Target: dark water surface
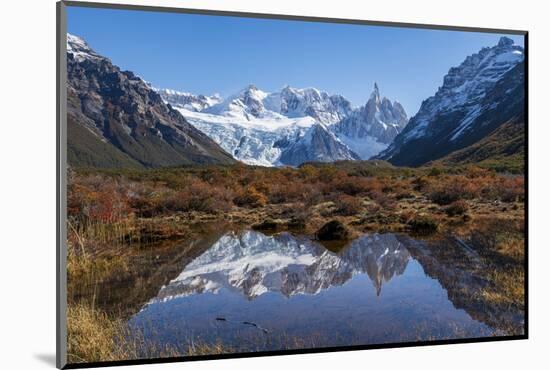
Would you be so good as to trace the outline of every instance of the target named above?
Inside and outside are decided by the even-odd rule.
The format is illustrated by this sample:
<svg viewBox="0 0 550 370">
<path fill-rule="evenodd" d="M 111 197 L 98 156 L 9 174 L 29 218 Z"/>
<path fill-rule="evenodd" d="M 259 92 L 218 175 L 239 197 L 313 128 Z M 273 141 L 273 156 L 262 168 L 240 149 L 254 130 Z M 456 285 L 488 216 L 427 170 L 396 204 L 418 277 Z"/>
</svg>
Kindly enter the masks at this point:
<svg viewBox="0 0 550 370">
<path fill-rule="evenodd" d="M 441 255 L 432 246 L 404 235 L 392 234 L 375 234 L 362 236 L 341 249 L 327 248 L 307 238 L 286 233 L 267 235 L 254 231 L 230 231 L 214 237 L 197 241 L 192 257 L 177 257 L 182 248 L 172 247 L 170 257 L 155 265 L 148 277 L 135 284 L 135 289 L 148 298 L 140 303 L 141 309 L 129 319 L 130 326 L 155 343 L 183 348 L 204 343 L 221 343 L 237 351 L 270 350 L 457 338 L 469 338 L 522 333 L 523 313 L 498 307 L 488 307 L 478 299 L 487 282 L 475 273 L 484 267 L 474 252 L 458 243 L 445 246 L 445 254 Z"/>
</svg>

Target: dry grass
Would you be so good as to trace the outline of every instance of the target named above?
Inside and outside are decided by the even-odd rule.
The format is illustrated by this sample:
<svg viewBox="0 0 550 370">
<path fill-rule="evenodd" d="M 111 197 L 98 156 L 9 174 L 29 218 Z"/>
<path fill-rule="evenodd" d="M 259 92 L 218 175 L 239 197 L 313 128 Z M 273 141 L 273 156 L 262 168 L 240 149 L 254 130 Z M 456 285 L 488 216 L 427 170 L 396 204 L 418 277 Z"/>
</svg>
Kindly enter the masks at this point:
<svg viewBox="0 0 550 370">
<path fill-rule="evenodd" d="M 69 363 L 115 361 L 144 358 L 174 357 L 230 353 L 231 349 L 218 343 L 211 345 L 200 343 L 194 343 L 181 349 L 171 346 L 160 346 L 154 343 L 146 341 L 140 334 L 130 330 L 122 320 L 114 318 L 88 305 L 80 304 L 76 305 L 69 305 L 67 312 L 68 328 L 68 345 L 67 350 Z"/>
<path fill-rule="evenodd" d="M 67 346 L 68 360 L 70 363 L 81 362 L 89 362 L 112 361 L 134 358 L 138 358 L 139 353 L 137 344 L 127 340 L 127 330 L 122 322 L 109 317 L 104 313 L 97 311 L 90 307 L 82 305 L 69 306 L 67 312 L 68 341 Z"/>
<path fill-rule="evenodd" d="M 524 284 L 525 273 L 522 266 L 517 266 L 517 267 L 504 271 L 496 269 L 488 270 L 488 280 L 491 281 L 493 289 L 486 289 L 483 293 L 486 301 L 496 304 L 500 304 L 515 305 L 523 308 L 523 302 L 525 297 Z"/>
<path fill-rule="evenodd" d="M 70 242 L 68 246 L 67 267 L 67 271 L 70 281 L 76 281 L 84 279 L 91 280 L 95 282 L 100 282 L 108 279 L 110 276 L 128 273 L 130 269 L 127 258 L 123 255 L 97 255 L 89 253 L 78 252 Z"/>
</svg>

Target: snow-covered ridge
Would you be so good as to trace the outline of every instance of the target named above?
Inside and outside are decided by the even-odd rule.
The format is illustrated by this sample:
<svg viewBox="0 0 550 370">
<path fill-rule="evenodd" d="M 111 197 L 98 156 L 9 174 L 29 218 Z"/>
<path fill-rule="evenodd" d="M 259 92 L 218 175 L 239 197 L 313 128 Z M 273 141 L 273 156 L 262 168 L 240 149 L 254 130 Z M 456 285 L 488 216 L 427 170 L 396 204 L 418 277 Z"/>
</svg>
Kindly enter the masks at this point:
<svg viewBox="0 0 550 370">
<path fill-rule="evenodd" d="M 465 116 L 454 132 L 453 140 L 458 138 L 464 130 L 482 111 L 481 107 L 477 104 L 502 76 L 525 58 L 523 47 L 515 45 L 512 39 L 502 37 L 496 46 L 483 48 L 477 53 L 469 56 L 457 67 L 452 67 L 444 78 L 443 83 L 435 95 L 424 102 L 416 118 L 417 122 L 416 127 L 405 134 L 405 138 L 415 138 L 425 135 L 427 124 L 433 120 L 436 115 L 454 110 L 465 110 Z"/>
<path fill-rule="evenodd" d="M 389 141 L 403 128 L 407 121 L 406 113 L 398 102 L 391 102 L 386 98 L 380 98 L 377 85 L 366 106 L 354 108 L 350 102 L 340 95 L 332 95 L 314 88 L 297 88 L 286 86 L 279 91 L 268 93 L 251 84 L 240 91 L 212 105 L 205 96 L 158 89 L 165 92 L 162 98 L 176 108 L 190 122 L 209 136 L 237 159 L 248 164 L 265 166 L 298 165 L 306 161 L 325 161 L 367 159 L 387 147 Z M 181 99 L 184 103 L 176 104 L 176 99 Z M 307 145 L 314 142 L 314 146 Z"/>
<path fill-rule="evenodd" d="M 453 151 L 458 150 L 482 138 L 488 131 L 507 121 L 501 115 L 521 113 L 523 105 L 518 103 L 523 97 L 524 78 L 521 69 L 515 68 L 524 61 L 524 49 L 509 38 L 503 36 L 495 46 L 483 48 L 478 52 L 467 57 L 459 66 L 450 68 L 437 92 L 431 97 L 422 102 L 419 112 L 412 118 L 406 128 L 399 134 L 388 148 L 376 157 L 400 165 L 419 165 L 438 158 Z M 427 142 L 435 143 L 430 147 L 431 152 L 425 148 Z"/>
<path fill-rule="evenodd" d="M 156 89 L 143 79 L 130 71 L 121 71 L 106 58 L 98 54 L 81 38 L 68 33 L 67 38 L 67 50 L 68 64 L 76 70 L 94 71 L 100 75 L 109 67 L 120 77 L 117 82 L 126 84 L 129 90 L 137 90 L 142 99 L 146 109 L 156 103 L 168 109 L 163 103 L 168 103 L 182 114 L 173 116 L 175 120 L 191 124 L 192 131 L 197 128 L 216 142 L 233 157 L 246 163 L 265 166 L 282 165 L 297 166 L 305 162 L 330 162 L 342 160 L 356 160 L 367 157 L 380 149 L 385 142 L 385 137 L 377 136 L 377 132 L 393 135 L 398 124 L 390 122 L 395 115 L 384 114 L 384 104 L 387 100 L 376 98 L 371 108 L 371 100 L 357 113 L 348 100 L 339 95 L 331 95 L 314 88 L 300 89 L 286 86 L 279 91 L 267 93 L 252 85 L 225 99 L 215 96 L 196 95 L 165 89 Z M 367 127 L 363 130 L 340 130 L 339 125 L 354 114 L 358 117 L 353 124 Z M 85 80 L 90 76 L 75 73 L 72 79 L 83 83 L 75 88 L 86 89 Z M 126 135 L 132 134 L 134 122 L 124 122 L 120 127 Z M 137 124 L 152 127 L 158 123 L 149 119 L 143 119 Z M 104 121 L 93 123 L 95 134 L 100 134 Z M 150 129 L 161 139 L 165 133 L 156 129 Z M 372 117 L 361 113 L 373 109 Z M 105 89 L 108 98 L 117 99 L 117 94 L 109 95 Z M 366 152 L 362 143 L 369 147 Z M 159 157 L 167 153 L 159 152 Z M 165 158 L 168 163 L 173 158 Z M 126 106 L 121 103 L 120 110 Z M 378 131 L 372 129 L 374 124 Z M 98 110 L 92 114 L 97 116 Z"/>
<path fill-rule="evenodd" d="M 91 49 L 87 43 L 81 38 L 77 36 L 67 33 L 67 53 L 73 56 L 77 62 L 81 62 L 87 59 L 92 59 L 96 60 L 104 58 Z"/>
<path fill-rule="evenodd" d="M 130 72 L 124 72 L 132 82 L 143 82 L 159 94 L 163 101 L 177 110 L 193 125 L 211 138 L 236 159 L 252 165 L 271 166 L 289 165 L 296 166 L 309 161 L 331 162 L 341 160 L 353 160 L 366 159 L 386 148 L 388 144 L 406 124 L 408 118 L 400 104 L 381 97 L 376 84 L 368 102 L 362 107 L 354 108 L 348 100 L 340 95 L 332 95 L 314 88 L 297 88 L 286 86 L 276 92 L 265 92 L 251 84 L 224 100 L 218 95 L 207 96 L 167 89 L 154 88 L 140 77 Z M 108 60 L 94 52 L 84 40 L 68 33 L 67 40 L 68 54 L 78 63 Z"/>
<path fill-rule="evenodd" d="M 393 235 L 366 235 L 357 239 L 342 253 L 336 254 L 309 239 L 295 237 L 287 233 L 271 236 L 253 231 L 246 231 L 241 233 L 229 233 L 223 236 L 206 251 L 186 266 L 179 276 L 161 289 L 157 296 L 150 303 L 160 302 L 193 294 L 218 293 L 220 289 L 226 289 L 243 295 L 250 300 L 268 292 L 276 292 L 288 297 L 299 294 L 316 294 L 332 286 L 344 284 L 356 274 L 367 273 L 379 295 L 383 282 L 403 273 L 407 265 L 410 255 L 405 246 Z"/>
<path fill-rule="evenodd" d="M 197 112 L 204 110 L 223 101 L 223 100 L 219 94 L 215 94 L 211 96 L 200 95 L 196 95 L 186 92 L 182 92 L 170 89 L 161 89 L 153 88 L 161 97 L 164 101 L 173 107 L 187 110 Z"/>
</svg>

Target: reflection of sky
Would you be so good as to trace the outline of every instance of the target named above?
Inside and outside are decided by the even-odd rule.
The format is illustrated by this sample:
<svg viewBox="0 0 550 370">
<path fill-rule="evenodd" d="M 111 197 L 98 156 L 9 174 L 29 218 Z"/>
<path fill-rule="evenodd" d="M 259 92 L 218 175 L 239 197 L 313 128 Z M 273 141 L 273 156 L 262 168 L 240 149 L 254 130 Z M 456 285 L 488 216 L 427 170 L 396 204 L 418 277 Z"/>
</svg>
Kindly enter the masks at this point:
<svg viewBox="0 0 550 370">
<path fill-rule="evenodd" d="M 220 339 L 227 343 L 244 345 L 243 336 L 258 336 L 264 340 L 265 349 L 277 349 L 281 335 L 304 338 L 316 338 L 317 345 L 343 345 L 377 343 L 385 341 L 418 340 L 418 335 L 454 337 L 457 326 L 467 335 L 487 335 L 492 332 L 487 326 L 471 319 L 467 312 L 455 308 L 438 281 L 425 275 L 422 267 L 393 236 L 389 235 L 384 239 L 370 239 L 369 243 L 358 243 L 337 255 L 313 246 L 303 248 L 303 252 L 313 256 L 316 262 L 303 268 L 296 265 L 288 265 L 293 271 L 306 272 L 285 276 L 294 282 L 286 287 L 297 289 L 281 295 L 282 287 L 269 289 L 251 299 L 239 285 L 257 281 L 264 271 L 274 271 L 269 267 L 256 266 L 257 273 L 250 280 L 230 269 L 212 269 L 201 278 L 216 280 L 218 288 L 210 291 L 193 288 L 193 279 L 176 279 L 159 293 L 160 300 L 154 300 L 132 319 L 131 323 L 143 329 L 150 339 L 163 342 L 179 343 L 186 338 L 199 337 L 207 341 Z M 206 256 L 211 249 L 197 259 L 218 264 L 225 259 L 231 259 L 231 251 L 243 251 L 229 246 L 226 256 L 217 255 L 218 246 L 214 245 L 212 256 Z M 261 246 L 268 243 L 256 243 L 253 247 L 258 255 L 267 252 Z M 305 293 L 299 290 L 305 287 L 320 287 L 324 288 Z M 334 263 L 323 264 L 328 252 Z M 291 254 L 287 244 L 293 241 L 286 237 L 287 245 L 281 247 Z M 174 293 L 176 298 L 164 300 L 169 292 Z M 390 260 L 404 256 L 405 263 Z M 379 295 L 379 284 L 383 280 L 383 288 Z M 248 325 L 243 322 L 254 322 L 258 327 Z M 284 267 L 276 271 L 284 276 Z M 272 244 L 268 249 L 276 252 Z M 258 328 L 267 329 L 266 334 Z"/>
<path fill-rule="evenodd" d="M 495 45 L 501 35 L 467 32 L 319 23 L 136 11 L 68 7 L 68 31 L 84 38 L 97 52 L 110 58 L 123 69 L 131 70 L 156 86 L 197 93 L 230 95 L 252 83 L 267 91 L 274 91 L 287 84 L 296 87 L 316 87 L 330 93 L 341 94 L 351 100 L 354 105 L 362 105 L 368 100 L 374 81 L 378 82 L 383 95 L 401 102 L 410 116 L 415 114 L 423 100 L 436 92 L 449 68 L 462 62 L 466 56 L 479 51 L 482 47 Z M 519 44 L 523 44 L 523 36 L 510 36 Z"/>
</svg>

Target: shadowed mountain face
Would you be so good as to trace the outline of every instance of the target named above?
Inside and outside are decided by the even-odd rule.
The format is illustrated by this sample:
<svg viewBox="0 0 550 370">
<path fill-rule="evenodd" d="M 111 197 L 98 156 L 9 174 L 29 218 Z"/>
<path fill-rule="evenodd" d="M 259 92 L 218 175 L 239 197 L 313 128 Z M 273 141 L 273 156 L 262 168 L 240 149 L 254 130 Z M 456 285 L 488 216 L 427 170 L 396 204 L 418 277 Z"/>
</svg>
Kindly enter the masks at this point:
<svg viewBox="0 0 550 370">
<path fill-rule="evenodd" d="M 511 39 L 504 37 L 494 47 L 484 48 L 477 53 L 467 57 L 460 66 L 451 68 L 445 77 L 443 84 L 435 94 L 423 102 L 419 111 L 409 122 L 403 131 L 398 135 L 390 146 L 375 158 L 388 160 L 395 165 L 418 166 L 441 158 L 453 152 L 460 150 L 476 143 L 490 135 L 501 126 L 512 121 L 521 122 L 515 128 L 523 133 L 524 112 L 525 66 L 523 48 L 514 44 Z"/>
<path fill-rule="evenodd" d="M 162 301 L 178 297 L 208 292 L 215 293 L 224 288 L 240 293 L 250 300 L 258 297 L 267 292 L 276 292 L 288 297 L 298 294 L 316 294 L 332 286 L 339 286 L 345 283 L 358 273 L 367 273 L 379 295 L 384 281 L 389 281 L 393 276 L 402 274 L 407 265 L 409 254 L 404 246 L 392 234 L 365 236 L 357 239 L 341 253 L 335 253 L 306 238 L 297 238 L 287 233 L 269 236 L 253 231 L 247 231 L 239 234 L 231 232 L 223 236 L 209 249 L 187 266 L 176 279 L 162 289 L 153 301 Z"/>
<path fill-rule="evenodd" d="M 303 163 L 310 162 L 333 162 L 339 160 L 360 160 L 360 157 L 345 145 L 327 128 L 320 124 L 315 124 L 306 131 L 304 135 L 294 142 L 288 145 L 282 153 L 280 157 L 280 162 L 287 165 L 298 166 Z"/>
<path fill-rule="evenodd" d="M 68 34 L 67 54 L 68 138 L 68 160 L 70 165 L 77 166 L 106 167 L 153 167 L 195 164 L 226 164 L 235 162 L 231 156 L 224 151 L 211 139 L 186 121 L 181 114 L 163 102 L 162 98 L 141 78 L 128 71 L 122 71 L 108 59 L 96 53 L 81 39 Z"/>
</svg>

